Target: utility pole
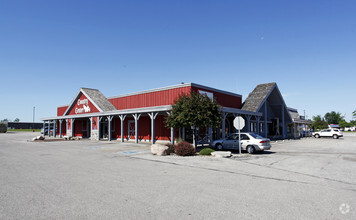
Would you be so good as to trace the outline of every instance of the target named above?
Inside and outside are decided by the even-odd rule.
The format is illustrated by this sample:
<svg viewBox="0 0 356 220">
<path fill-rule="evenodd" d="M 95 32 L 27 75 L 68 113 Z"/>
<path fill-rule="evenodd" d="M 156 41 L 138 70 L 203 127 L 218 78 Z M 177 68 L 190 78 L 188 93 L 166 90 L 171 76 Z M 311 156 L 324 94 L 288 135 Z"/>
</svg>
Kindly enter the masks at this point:
<svg viewBox="0 0 356 220">
<path fill-rule="evenodd" d="M 34 128 L 35 118 L 35 105 L 33 108 L 33 132 L 35 132 L 35 126 Z"/>
</svg>

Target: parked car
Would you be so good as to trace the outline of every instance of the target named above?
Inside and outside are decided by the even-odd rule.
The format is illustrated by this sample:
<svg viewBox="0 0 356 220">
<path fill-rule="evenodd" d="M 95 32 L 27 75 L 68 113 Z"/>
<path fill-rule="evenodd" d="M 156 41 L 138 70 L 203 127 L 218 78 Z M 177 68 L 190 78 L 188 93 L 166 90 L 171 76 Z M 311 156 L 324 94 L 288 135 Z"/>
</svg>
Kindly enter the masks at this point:
<svg viewBox="0 0 356 220">
<path fill-rule="evenodd" d="M 335 139 L 337 139 L 341 137 L 343 137 L 343 133 L 338 129 L 334 129 L 328 128 L 330 129 L 324 129 L 320 131 L 314 132 L 313 131 L 313 135 L 315 138 L 326 137 L 331 137 Z"/>
<path fill-rule="evenodd" d="M 241 148 L 242 150 L 246 150 L 248 153 L 252 154 L 258 151 L 262 151 L 271 149 L 270 140 L 270 139 L 262 137 L 254 133 L 248 132 L 242 132 L 240 133 L 241 139 Z M 224 139 L 216 140 L 212 143 L 215 148 L 215 149 L 220 150 L 229 149 L 234 150 L 238 150 L 239 148 L 239 135 L 238 133 L 234 133 Z"/>
</svg>

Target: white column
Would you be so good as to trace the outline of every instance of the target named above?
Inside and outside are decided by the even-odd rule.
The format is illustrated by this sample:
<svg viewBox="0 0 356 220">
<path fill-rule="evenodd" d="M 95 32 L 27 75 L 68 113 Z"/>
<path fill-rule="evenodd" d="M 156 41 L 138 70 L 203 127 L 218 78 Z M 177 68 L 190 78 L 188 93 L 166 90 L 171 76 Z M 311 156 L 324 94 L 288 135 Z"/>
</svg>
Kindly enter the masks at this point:
<svg viewBox="0 0 356 220">
<path fill-rule="evenodd" d="M 60 119 L 59 122 L 59 133 L 61 139 L 62 137 L 62 121 L 64 120 Z"/>
<path fill-rule="evenodd" d="M 119 115 L 121 122 L 121 142 L 124 142 L 124 121 L 126 117 L 126 115 Z"/>
<path fill-rule="evenodd" d="M 103 118 L 98 116 L 97 118 L 98 118 L 97 122 L 98 120 L 98 140 L 100 140 L 100 135 L 101 123 L 101 119 Z"/>
<path fill-rule="evenodd" d="M 56 137 L 57 127 L 57 120 L 54 120 L 53 125 L 53 136 Z"/>
<path fill-rule="evenodd" d="M 138 129 L 139 127 L 138 122 L 141 115 L 142 114 L 134 113 L 136 114 L 132 114 L 135 120 L 135 143 L 138 143 Z"/>
<path fill-rule="evenodd" d="M 153 113 L 148 113 L 149 117 L 150 115 L 151 121 L 151 143 L 154 144 L 155 142 L 155 118 L 157 117 L 158 113 L 157 113 L 151 112 Z"/>
<path fill-rule="evenodd" d="M 175 128 L 171 127 L 171 144 L 174 145 L 174 140 L 175 142 L 174 137 L 175 139 L 174 134 L 174 129 Z"/>
<path fill-rule="evenodd" d="M 72 132 L 71 136 L 74 137 L 74 125 L 75 119 L 72 119 L 71 126 L 71 134 Z"/>
<path fill-rule="evenodd" d="M 114 116 L 107 116 L 108 124 L 108 141 L 111 141 L 112 137 L 110 136 L 112 136 L 111 131 L 111 124 L 113 117 Z"/>
</svg>

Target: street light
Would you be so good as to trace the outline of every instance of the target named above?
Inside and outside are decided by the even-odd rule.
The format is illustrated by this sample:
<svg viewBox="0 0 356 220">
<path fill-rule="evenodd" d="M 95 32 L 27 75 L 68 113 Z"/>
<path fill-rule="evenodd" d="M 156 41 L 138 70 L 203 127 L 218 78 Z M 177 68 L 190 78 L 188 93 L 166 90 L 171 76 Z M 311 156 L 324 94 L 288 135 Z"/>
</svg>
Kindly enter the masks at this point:
<svg viewBox="0 0 356 220">
<path fill-rule="evenodd" d="M 33 132 L 35 132 L 35 125 L 34 127 L 35 121 L 35 105 L 33 108 Z"/>
</svg>

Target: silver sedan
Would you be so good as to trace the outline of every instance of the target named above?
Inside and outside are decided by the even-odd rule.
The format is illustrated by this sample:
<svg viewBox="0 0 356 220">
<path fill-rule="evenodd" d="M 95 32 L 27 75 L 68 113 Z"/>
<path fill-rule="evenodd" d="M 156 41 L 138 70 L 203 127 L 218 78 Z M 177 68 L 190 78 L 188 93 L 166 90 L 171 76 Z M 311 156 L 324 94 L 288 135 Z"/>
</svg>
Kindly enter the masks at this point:
<svg viewBox="0 0 356 220">
<path fill-rule="evenodd" d="M 258 151 L 262 151 L 271 149 L 270 139 L 262 137 L 254 133 L 246 132 L 242 132 L 240 133 L 241 139 L 241 148 L 242 150 L 246 150 L 248 153 L 252 154 Z M 221 139 L 213 141 L 213 146 L 218 150 L 222 150 L 226 149 L 237 150 L 239 149 L 239 135 L 238 133 L 234 133 L 224 139 Z"/>
</svg>

